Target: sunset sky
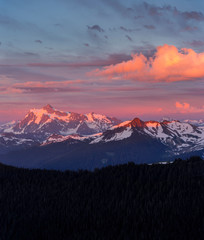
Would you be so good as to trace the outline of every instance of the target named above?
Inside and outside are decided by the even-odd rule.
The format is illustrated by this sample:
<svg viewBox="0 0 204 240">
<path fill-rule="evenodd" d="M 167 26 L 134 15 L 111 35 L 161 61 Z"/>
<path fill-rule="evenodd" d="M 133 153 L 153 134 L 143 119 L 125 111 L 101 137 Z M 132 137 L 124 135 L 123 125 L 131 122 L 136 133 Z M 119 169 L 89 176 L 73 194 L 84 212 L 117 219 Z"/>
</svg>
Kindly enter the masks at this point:
<svg viewBox="0 0 204 240">
<path fill-rule="evenodd" d="M 204 0 L 198 0 L 149 0 L 144 1 L 134 0 L 36 0 L 0 0 L 0 122 L 21 119 L 30 108 L 40 108 L 49 103 L 54 107 L 61 110 L 83 113 L 95 112 L 117 117 L 124 120 L 139 117 L 144 120 L 151 119 L 159 119 L 164 116 L 180 119 L 203 119 L 204 113 Z"/>
</svg>

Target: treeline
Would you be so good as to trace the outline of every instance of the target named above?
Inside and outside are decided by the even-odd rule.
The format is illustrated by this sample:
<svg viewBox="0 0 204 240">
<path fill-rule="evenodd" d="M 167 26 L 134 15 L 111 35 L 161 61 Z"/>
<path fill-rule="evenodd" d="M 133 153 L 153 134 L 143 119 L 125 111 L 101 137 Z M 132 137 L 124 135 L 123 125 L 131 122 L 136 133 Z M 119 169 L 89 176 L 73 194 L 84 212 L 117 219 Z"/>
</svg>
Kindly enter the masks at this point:
<svg viewBox="0 0 204 240">
<path fill-rule="evenodd" d="M 76 240 L 136 240 L 140 239 L 163 240 L 171 239 L 176 240 L 204 239 L 204 161 L 197 156 L 184 161 L 177 159 L 174 163 L 163 165 L 159 164 L 147 165 L 136 165 L 132 163 L 98 169 L 92 172 L 82 171 L 75 172 L 71 171 L 59 172 L 61 171 L 19 169 L 0 164 L 0 240 Z"/>
</svg>

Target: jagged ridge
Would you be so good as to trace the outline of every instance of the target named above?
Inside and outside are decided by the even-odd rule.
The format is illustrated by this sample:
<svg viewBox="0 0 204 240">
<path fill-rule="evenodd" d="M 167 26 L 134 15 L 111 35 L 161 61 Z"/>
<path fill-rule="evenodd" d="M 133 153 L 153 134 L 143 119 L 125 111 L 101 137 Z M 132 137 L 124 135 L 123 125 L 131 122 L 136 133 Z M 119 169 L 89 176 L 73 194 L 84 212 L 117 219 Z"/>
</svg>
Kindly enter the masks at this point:
<svg viewBox="0 0 204 240">
<path fill-rule="evenodd" d="M 29 134 L 35 136 L 40 141 L 44 140 L 52 134 L 58 134 L 66 136 L 67 135 L 73 134 L 88 135 L 96 133 L 102 132 L 115 125 L 120 123 L 121 121 L 115 118 L 109 117 L 99 114 L 94 113 L 82 114 L 71 112 L 65 112 L 54 109 L 51 105 L 48 104 L 41 109 L 31 109 L 22 121 L 18 122 L 16 125 L 10 126 L 7 128 L 3 129 L 3 132 L 11 132 L 15 134 L 23 134 L 21 135 Z"/>
</svg>

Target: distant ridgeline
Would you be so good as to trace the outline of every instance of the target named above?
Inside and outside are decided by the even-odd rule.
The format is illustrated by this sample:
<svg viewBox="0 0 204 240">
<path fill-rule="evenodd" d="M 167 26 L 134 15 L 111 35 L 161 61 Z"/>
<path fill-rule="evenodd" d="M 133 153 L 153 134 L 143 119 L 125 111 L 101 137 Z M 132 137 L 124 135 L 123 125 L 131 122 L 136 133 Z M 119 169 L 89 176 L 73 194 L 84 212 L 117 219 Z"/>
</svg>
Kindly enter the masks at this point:
<svg viewBox="0 0 204 240">
<path fill-rule="evenodd" d="M 98 169 L 92 172 L 86 171 L 67 171 L 63 172 L 57 171 L 20 169 L 0 164 L 0 240 L 37 240 L 41 239 L 58 240 L 69 239 L 73 240 L 84 239 L 94 240 L 137 239 L 166 240 L 170 239 L 175 240 L 185 239 L 193 240 L 203 239 L 204 232 L 204 162 L 200 157 L 193 157 L 185 161 L 178 159 L 170 164 L 136 165 L 132 163 Z"/>
<path fill-rule="evenodd" d="M 200 157 L 204 156 L 204 128 L 202 120 L 197 122 L 188 120 L 184 122 L 164 119 L 160 121 L 143 121 L 138 118 L 128 121 L 122 122 L 116 118 L 94 113 L 82 114 L 70 112 L 65 112 L 54 109 L 51 105 L 47 105 L 40 109 L 31 109 L 21 121 L 8 123 L 0 126 L 0 162 L 10 165 L 28 168 L 34 168 L 64 170 L 73 170 L 84 169 L 91 170 L 111 165 L 122 164 L 131 161 L 137 163 L 152 163 L 162 161 L 168 161 L 177 158 L 187 158 L 195 155 Z"/>
</svg>

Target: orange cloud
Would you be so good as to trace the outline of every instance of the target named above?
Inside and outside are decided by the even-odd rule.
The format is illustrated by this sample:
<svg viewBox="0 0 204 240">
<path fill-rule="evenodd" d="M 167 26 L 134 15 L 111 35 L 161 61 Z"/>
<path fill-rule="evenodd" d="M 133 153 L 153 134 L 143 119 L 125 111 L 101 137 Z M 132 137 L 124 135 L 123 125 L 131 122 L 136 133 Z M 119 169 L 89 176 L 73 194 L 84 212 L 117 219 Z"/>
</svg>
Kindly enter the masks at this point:
<svg viewBox="0 0 204 240">
<path fill-rule="evenodd" d="M 180 50 L 173 46 L 165 44 L 165 45 L 157 47 L 156 52 L 153 57 L 148 58 L 142 54 L 132 54 L 132 59 L 124 62 L 113 65 L 108 66 L 101 69 L 97 69 L 91 72 L 90 75 L 97 76 L 105 76 L 109 78 L 114 78 L 118 77 L 126 79 L 144 81 L 158 81 L 171 82 L 176 81 L 191 80 L 200 78 L 204 78 L 204 52 L 200 53 L 197 53 L 191 49 L 184 48 Z"/>
<path fill-rule="evenodd" d="M 176 104 L 176 108 L 181 109 L 189 109 L 190 108 L 190 104 L 188 103 L 183 103 L 183 104 L 179 102 L 176 102 L 175 106 Z"/>
<path fill-rule="evenodd" d="M 190 104 L 185 102 L 184 103 L 176 102 L 175 105 L 178 110 L 182 113 L 200 113 L 204 112 L 204 105 L 201 107 L 200 108 L 196 107 L 190 106 Z"/>
</svg>

